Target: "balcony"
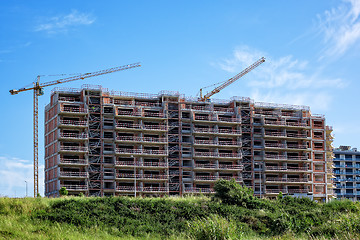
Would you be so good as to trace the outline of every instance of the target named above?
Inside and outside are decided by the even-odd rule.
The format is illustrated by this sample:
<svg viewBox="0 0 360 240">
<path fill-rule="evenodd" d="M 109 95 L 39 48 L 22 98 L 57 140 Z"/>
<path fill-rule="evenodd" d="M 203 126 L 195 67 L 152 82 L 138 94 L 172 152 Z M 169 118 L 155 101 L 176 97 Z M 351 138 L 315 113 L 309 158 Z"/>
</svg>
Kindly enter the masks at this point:
<svg viewBox="0 0 360 240">
<path fill-rule="evenodd" d="M 85 133 L 60 133 L 60 134 L 59 138 L 62 139 L 74 139 L 83 140 L 88 138 L 88 135 Z"/>
<path fill-rule="evenodd" d="M 158 192 L 164 193 L 168 192 L 168 188 L 164 187 L 136 187 L 136 192 L 141 193 L 160 193 Z M 117 186 L 116 189 L 116 191 L 121 192 L 135 192 L 135 187 L 131 186 Z"/>
<path fill-rule="evenodd" d="M 86 178 L 88 177 L 88 173 L 86 172 L 60 172 L 60 173 L 59 177 L 66 178 Z"/>
<path fill-rule="evenodd" d="M 265 154 L 264 159 L 265 160 L 270 160 L 287 161 L 309 161 L 308 157 L 306 156 L 291 156 L 279 155 Z"/>
<path fill-rule="evenodd" d="M 142 130 L 141 131 L 145 130 L 154 131 L 167 131 L 167 126 L 163 125 L 147 125 L 135 124 L 121 123 L 117 123 L 116 126 L 116 128 L 123 129 Z"/>
<path fill-rule="evenodd" d="M 278 166 L 266 166 L 265 169 L 265 171 L 272 171 L 276 172 L 280 171 L 283 172 L 281 171 L 288 172 L 306 172 L 310 170 L 306 167 L 294 167 Z"/>
<path fill-rule="evenodd" d="M 292 127 L 309 128 L 311 127 L 309 126 L 305 123 L 293 122 L 279 121 L 269 120 L 264 120 L 264 125 L 281 126 Z"/>
<path fill-rule="evenodd" d="M 219 164 L 219 169 L 230 170 L 241 170 L 243 169 L 243 165 L 239 165 L 233 164 L 235 165 L 225 164 Z"/>
<path fill-rule="evenodd" d="M 194 145 L 207 145 L 220 146 L 237 147 L 241 147 L 241 142 L 233 141 L 224 141 L 206 140 L 194 140 Z"/>
<path fill-rule="evenodd" d="M 306 189 L 266 189 L 265 192 L 267 194 L 279 194 L 281 191 L 283 194 L 287 194 L 302 193 L 309 193 L 310 191 Z"/>
<path fill-rule="evenodd" d="M 218 117 L 218 122 L 234 123 L 238 123 L 237 124 L 241 122 L 241 119 L 237 118 L 232 118 L 222 117 Z"/>
<path fill-rule="evenodd" d="M 138 167 L 155 168 L 167 168 L 168 166 L 168 164 L 164 162 L 146 162 L 140 163 L 142 162 L 126 161 L 116 161 L 115 166 L 117 166 L 122 167 L 120 166 L 129 167 Z"/>
<path fill-rule="evenodd" d="M 60 146 L 60 151 L 63 152 L 88 152 L 88 148 L 87 147 L 79 146 Z"/>
<path fill-rule="evenodd" d="M 242 177 L 234 176 L 195 176 L 194 179 L 194 181 L 202 181 L 200 182 L 209 181 L 215 181 L 219 179 L 223 179 L 228 180 L 235 179 L 236 182 L 241 182 L 243 181 Z"/>
<path fill-rule="evenodd" d="M 149 118 L 166 118 L 165 114 L 161 112 L 144 112 L 144 117 Z"/>
<path fill-rule="evenodd" d="M 195 133 L 208 134 L 219 134 L 236 135 L 241 135 L 241 130 L 235 130 L 223 129 L 219 129 L 201 128 L 196 128 L 192 131 Z"/>
<path fill-rule="evenodd" d="M 84 191 L 88 190 L 88 186 L 86 185 L 61 185 L 61 187 L 65 187 L 67 190 L 72 191 Z"/>
<path fill-rule="evenodd" d="M 195 115 L 194 119 L 192 120 L 197 121 L 205 121 L 210 122 L 208 121 L 213 122 L 218 120 L 214 117 L 210 116 Z"/>
<path fill-rule="evenodd" d="M 117 148 L 116 150 L 116 154 L 121 155 L 148 155 L 163 156 L 167 156 L 167 154 L 168 154 L 166 150 L 157 150 L 139 149 L 121 149 Z"/>
<path fill-rule="evenodd" d="M 273 182 L 290 183 L 305 183 L 312 182 L 307 178 L 281 178 L 275 177 L 277 178 L 266 178 L 265 181 L 268 182 Z"/>
<path fill-rule="evenodd" d="M 88 113 L 87 109 L 86 109 L 82 107 L 69 107 L 61 106 L 60 108 L 60 112 L 74 114 L 86 114 Z"/>
<path fill-rule="evenodd" d="M 243 165 L 238 165 L 222 164 L 216 165 L 218 164 L 212 164 L 208 163 L 210 164 L 194 164 L 194 168 L 197 169 L 205 169 L 220 170 L 218 169 L 227 170 L 234 170 L 238 171 L 243 169 Z"/>
<path fill-rule="evenodd" d="M 141 117 L 142 115 L 142 113 L 140 112 L 128 111 L 122 110 L 118 110 L 117 113 L 118 116 L 122 116 L 137 117 Z"/>
<path fill-rule="evenodd" d="M 84 159 L 68 159 L 60 158 L 59 163 L 59 165 L 69 165 L 76 166 L 87 165 L 88 163 L 88 161 Z"/>
<path fill-rule="evenodd" d="M 226 108 L 218 107 L 214 107 L 213 111 L 216 112 L 221 112 L 230 113 L 234 113 L 234 109 L 232 108 Z"/>
<path fill-rule="evenodd" d="M 195 152 L 194 155 L 194 157 L 201 158 L 240 158 L 242 157 L 241 153 L 226 153 L 208 152 Z"/>
<path fill-rule="evenodd" d="M 118 116 L 131 117 L 135 117 L 140 118 L 138 117 L 153 118 L 166 118 L 165 114 L 161 112 L 146 112 L 148 111 L 142 112 L 138 112 L 122 110 L 118 110 L 117 113 Z"/>
<path fill-rule="evenodd" d="M 73 97 L 63 97 L 59 96 L 58 100 L 64 102 L 80 102 L 80 98 L 78 96 L 77 98 Z"/>
<path fill-rule="evenodd" d="M 184 190 L 184 193 L 215 193 L 214 189 L 210 188 L 200 188 L 193 187 L 189 188 L 185 188 Z"/>
<path fill-rule="evenodd" d="M 62 120 L 61 118 L 60 123 L 59 125 L 63 125 L 69 127 L 69 126 L 78 127 L 87 127 L 87 121 L 83 121 L 67 120 Z"/>
<path fill-rule="evenodd" d="M 167 181 L 169 177 L 168 175 L 152 174 L 135 174 L 121 173 L 117 173 L 116 176 L 117 179 L 135 179 L 136 177 L 136 180 L 154 180 Z"/>
<path fill-rule="evenodd" d="M 126 136 L 118 136 L 117 138 L 116 136 L 116 141 L 123 142 L 137 142 L 152 143 L 156 144 L 167 143 L 167 138 L 162 138 L 144 137 Z"/>
<path fill-rule="evenodd" d="M 309 137 L 305 134 L 286 133 L 280 132 L 265 132 L 265 137 L 269 137 L 284 138 L 303 138 L 301 139 L 305 138 L 305 139 Z"/>
</svg>

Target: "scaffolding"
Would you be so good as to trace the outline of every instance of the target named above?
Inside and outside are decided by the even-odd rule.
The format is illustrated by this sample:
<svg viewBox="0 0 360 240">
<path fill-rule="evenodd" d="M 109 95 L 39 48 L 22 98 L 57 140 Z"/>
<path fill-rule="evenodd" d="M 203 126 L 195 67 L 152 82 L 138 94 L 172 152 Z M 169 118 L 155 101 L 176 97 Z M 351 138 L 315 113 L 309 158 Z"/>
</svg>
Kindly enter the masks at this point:
<svg viewBox="0 0 360 240">
<path fill-rule="evenodd" d="M 46 140 L 54 131 L 59 134 L 46 142 L 46 152 L 52 150 L 52 144 L 60 144 L 58 149 L 53 150 L 53 156 L 57 156 L 59 161 L 53 165 L 47 164 L 46 173 L 56 169 L 62 174 L 46 174 L 46 196 L 57 196 L 59 187 L 66 186 L 71 194 L 82 193 L 89 196 L 114 196 L 118 195 L 143 196 L 153 196 L 199 194 L 212 194 L 215 181 L 219 179 L 233 179 L 240 184 L 253 188 L 256 196 L 275 197 L 280 191 L 284 194 L 309 197 L 320 200 L 329 199 L 331 184 L 331 147 L 331 129 L 325 125 L 325 118 L 321 115 L 311 115 L 308 107 L 278 104 L 256 103 L 249 98 L 234 97 L 229 100 L 214 100 L 207 102 L 185 96 L 177 92 L 163 91 L 157 94 L 132 93 L 113 91 L 97 86 L 86 85 L 79 89 L 57 89 L 53 91 L 50 104 L 46 107 L 45 112 L 58 111 L 53 117 L 46 119 Z M 47 154 L 45 161 L 50 163 L 52 158 Z M 51 124 L 52 119 L 56 119 L 56 124 Z M 326 183 L 328 187 L 320 189 Z"/>
</svg>

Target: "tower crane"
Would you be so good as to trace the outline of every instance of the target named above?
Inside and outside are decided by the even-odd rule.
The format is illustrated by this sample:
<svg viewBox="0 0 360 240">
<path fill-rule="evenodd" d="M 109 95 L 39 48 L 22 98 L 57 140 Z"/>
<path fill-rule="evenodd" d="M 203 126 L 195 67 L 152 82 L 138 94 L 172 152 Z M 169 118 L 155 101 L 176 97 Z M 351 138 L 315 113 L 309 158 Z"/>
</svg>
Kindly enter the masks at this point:
<svg viewBox="0 0 360 240">
<path fill-rule="evenodd" d="M 134 68 L 142 66 L 138 63 L 134 63 L 130 64 L 107 69 L 89 73 L 82 74 L 70 77 L 47 82 L 43 83 L 40 83 L 40 76 L 38 76 L 32 87 L 16 89 L 10 90 L 11 95 L 15 95 L 19 93 L 24 91 L 33 90 L 33 99 L 34 103 L 33 108 L 33 124 L 34 154 L 34 198 L 39 194 L 38 171 L 38 97 L 44 94 L 43 88 L 46 87 L 55 85 L 83 79 L 102 75 L 120 71 Z"/>
<path fill-rule="evenodd" d="M 219 92 L 223 89 L 239 79 L 257 67 L 264 62 L 265 62 L 265 58 L 263 57 L 262 57 L 251 65 L 233 77 L 224 82 L 219 86 L 214 89 L 203 96 L 202 94 L 203 88 L 200 89 L 200 96 L 199 101 L 205 102 L 210 100 L 210 97 Z"/>
</svg>

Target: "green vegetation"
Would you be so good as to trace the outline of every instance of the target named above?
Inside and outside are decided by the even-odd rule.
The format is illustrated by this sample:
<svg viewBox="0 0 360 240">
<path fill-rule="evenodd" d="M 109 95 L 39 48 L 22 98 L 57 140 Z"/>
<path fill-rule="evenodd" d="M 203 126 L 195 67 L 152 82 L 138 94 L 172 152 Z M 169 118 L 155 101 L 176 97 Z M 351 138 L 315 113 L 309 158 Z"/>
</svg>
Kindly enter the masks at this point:
<svg viewBox="0 0 360 240">
<path fill-rule="evenodd" d="M 74 197 L 64 197 L 56 199 L 38 198 L 28 198 L 20 199 L 0 198 L 0 239 L 136 239 L 295 239 L 360 239 L 360 204 L 349 201 L 334 201 L 324 204 L 316 203 L 306 198 L 279 197 L 275 200 L 261 199 L 252 196 L 251 190 L 243 188 L 232 182 L 224 181 L 218 181 L 215 187 L 217 194 L 211 199 L 206 197 L 164 198 L 140 198 L 122 197 L 96 198 Z"/>
<path fill-rule="evenodd" d="M 59 191 L 60 196 L 67 196 L 68 195 L 68 191 L 65 187 L 61 187 Z"/>
</svg>

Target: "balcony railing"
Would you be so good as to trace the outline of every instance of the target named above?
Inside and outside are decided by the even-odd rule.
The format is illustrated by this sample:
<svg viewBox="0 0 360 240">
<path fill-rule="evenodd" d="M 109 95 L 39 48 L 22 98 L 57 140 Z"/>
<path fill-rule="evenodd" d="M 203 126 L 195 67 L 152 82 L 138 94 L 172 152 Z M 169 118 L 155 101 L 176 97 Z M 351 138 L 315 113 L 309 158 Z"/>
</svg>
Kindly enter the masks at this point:
<svg viewBox="0 0 360 240">
<path fill-rule="evenodd" d="M 212 111 L 217 112 L 228 112 L 233 113 L 234 111 L 234 109 L 232 108 L 228 108 L 214 107 L 214 110 Z"/>
<path fill-rule="evenodd" d="M 116 151 L 117 154 L 126 154 L 143 155 L 167 155 L 167 151 L 163 150 L 157 150 L 139 149 L 121 149 L 117 148 Z"/>
<path fill-rule="evenodd" d="M 185 188 L 184 191 L 186 193 L 215 193 L 214 189 L 210 188 L 200 188 L 193 187 L 189 188 Z"/>
<path fill-rule="evenodd" d="M 60 120 L 60 124 L 65 125 L 80 126 L 87 126 L 87 121 L 83 121 L 69 120 Z"/>
<path fill-rule="evenodd" d="M 285 160 L 287 159 L 286 156 L 281 155 L 277 155 L 267 154 L 266 153 L 265 158 L 268 159 L 281 160 Z"/>
<path fill-rule="evenodd" d="M 266 178 L 265 180 L 269 182 L 287 182 L 291 183 L 296 182 L 309 182 L 309 179 L 305 178 Z"/>
<path fill-rule="evenodd" d="M 60 137 L 63 138 L 81 139 L 85 139 L 89 136 L 85 133 L 79 133 L 81 134 L 77 133 L 60 133 Z"/>
<path fill-rule="evenodd" d="M 294 167 L 278 166 L 267 166 L 266 165 L 265 170 L 271 171 L 275 170 L 273 171 L 306 171 L 310 170 L 306 167 Z"/>
<path fill-rule="evenodd" d="M 291 133 L 275 132 L 265 132 L 265 136 L 270 137 L 268 136 L 273 137 L 281 137 L 298 138 L 305 138 L 309 137 L 305 134 L 299 134 Z"/>
<path fill-rule="evenodd" d="M 117 123 L 116 126 L 118 128 L 134 129 L 149 130 L 160 130 L 165 131 L 167 130 L 167 126 L 163 125 L 147 125 L 135 124 L 121 123 Z"/>
<path fill-rule="evenodd" d="M 60 172 L 60 177 L 77 177 L 86 178 L 88 175 L 88 173 L 86 172 Z"/>
<path fill-rule="evenodd" d="M 242 177 L 234 176 L 196 176 L 195 175 L 194 180 L 211 181 L 215 181 L 219 179 L 223 179 L 228 180 L 235 179 L 235 181 L 240 182 L 243 180 Z"/>
<path fill-rule="evenodd" d="M 241 153 L 225 153 L 209 152 L 195 152 L 194 155 L 196 157 L 213 157 L 230 158 L 240 158 L 242 157 Z"/>
<path fill-rule="evenodd" d="M 142 162 L 126 161 L 116 161 L 115 165 L 118 166 L 130 166 L 147 167 L 167 167 L 168 165 L 167 163 L 163 162 Z"/>
<path fill-rule="evenodd" d="M 272 148 L 283 148 L 287 149 L 285 148 L 292 149 L 306 149 L 309 147 L 305 144 L 289 144 L 273 143 L 265 143 L 265 147 Z"/>
<path fill-rule="evenodd" d="M 75 164 L 80 165 L 86 165 L 88 163 L 87 160 L 83 159 L 68 159 L 60 158 L 60 163 L 63 164 L 72 164 L 77 165 Z"/>
<path fill-rule="evenodd" d="M 242 165 L 238 165 L 222 164 L 216 165 L 218 164 L 213 164 L 207 163 L 209 164 L 196 164 L 195 163 L 194 168 L 198 168 L 215 169 L 226 169 L 239 170 L 243 169 L 243 167 Z"/>
<path fill-rule="evenodd" d="M 240 143 L 236 141 L 223 141 L 207 140 L 194 140 L 194 144 L 205 145 L 210 145 L 227 146 L 241 146 L 241 143 Z"/>
<path fill-rule="evenodd" d="M 59 97 L 58 99 L 59 101 L 68 102 L 78 102 L 81 100 L 74 97 Z"/>
<path fill-rule="evenodd" d="M 136 191 L 140 193 L 141 192 L 168 192 L 168 188 L 164 187 L 136 187 Z M 123 192 L 135 192 L 135 187 L 131 186 L 117 186 L 116 189 L 116 191 Z"/>
<path fill-rule="evenodd" d="M 306 123 L 292 122 L 281 121 L 265 120 L 264 123 L 266 125 L 274 125 L 287 126 L 304 127 L 309 127 Z"/>
<path fill-rule="evenodd" d="M 233 164 L 235 165 L 225 164 L 219 164 L 219 169 L 230 169 L 237 170 L 241 170 L 243 169 L 243 165 L 237 165 Z"/>
<path fill-rule="evenodd" d="M 61 185 L 61 187 L 64 187 L 68 190 L 72 190 L 76 191 L 79 190 L 77 191 L 86 190 L 88 189 L 87 185 L 72 185 L 66 184 L 68 185 Z"/>
<path fill-rule="evenodd" d="M 87 152 L 88 150 L 88 148 L 87 147 L 79 146 L 60 146 L 60 151 L 65 151 L 80 152 Z"/>
<path fill-rule="evenodd" d="M 144 112 L 144 117 L 150 117 L 161 118 L 165 118 L 165 114 L 160 112 Z"/>
<path fill-rule="evenodd" d="M 60 109 L 60 111 L 64 112 L 77 113 L 87 113 L 87 109 L 80 107 L 67 107 L 61 106 Z"/>
<path fill-rule="evenodd" d="M 125 111 L 123 110 L 119 110 L 117 111 L 118 115 L 125 116 L 139 116 L 139 118 L 142 114 L 141 112 Z"/>
<path fill-rule="evenodd" d="M 306 189 L 267 189 L 266 188 L 265 193 L 270 194 L 277 194 L 281 192 L 285 194 L 303 193 L 307 193 L 310 191 Z"/>
<path fill-rule="evenodd" d="M 241 121 L 241 119 L 237 118 L 232 118 L 222 117 L 218 117 L 218 121 L 223 122 L 229 122 L 240 123 Z"/>
<path fill-rule="evenodd" d="M 119 141 L 123 141 L 125 142 L 127 141 L 140 142 L 159 143 L 166 143 L 168 141 L 167 138 L 162 138 L 144 137 L 126 136 L 119 136 L 115 139 Z"/>
<path fill-rule="evenodd" d="M 168 175 L 152 174 L 135 174 L 121 173 L 117 173 L 116 176 L 116 178 L 120 178 L 141 179 L 147 179 L 152 180 L 150 179 L 157 180 L 167 180 L 169 176 Z"/>
<path fill-rule="evenodd" d="M 295 160 L 304 161 L 309 160 L 307 156 L 290 156 L 278 155 L 266 154 L 265 157 L 265 159 L 282 160 Z"/>
<path fill-rule="evenodd" d="M 224 129 L 220 129 L 216 130 L 218 129 L 202 128 L 195 128 L 194 131 L 196 133 L 202 133 L 219 134 L 234 134 L 238 135 L 241 134 L 241 130 L 234 130 Z"/>
<path fill-rule="evenodd" d="M 208 163 L 209 164 L 194 164 L 194 167 L 197 168 L 204 168 L 213 169 L 217 168 L 217 165 L 216 164 L 212 164 Z"/>
</svg>

